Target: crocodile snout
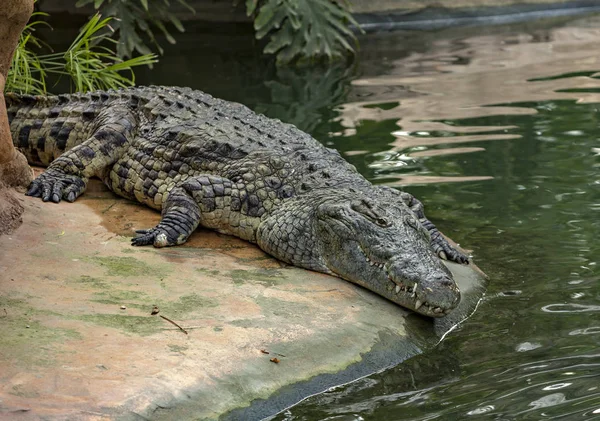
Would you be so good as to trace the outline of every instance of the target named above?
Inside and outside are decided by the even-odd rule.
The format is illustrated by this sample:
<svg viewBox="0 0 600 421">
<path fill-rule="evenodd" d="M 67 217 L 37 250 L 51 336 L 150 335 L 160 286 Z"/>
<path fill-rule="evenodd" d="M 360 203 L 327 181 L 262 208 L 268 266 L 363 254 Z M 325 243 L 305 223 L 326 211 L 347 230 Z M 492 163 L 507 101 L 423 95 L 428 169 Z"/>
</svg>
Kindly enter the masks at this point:
<svg viewBox="0 0 600 421">
<path fill-rule="evenodd" d="M 403 299 L 410 301 L 412 309 L 427 316 L 439 317 L 445 315 L 457 306 L 461 298 L 459 289 L 447 268 L 439 261 L 432 259 L 428 265 L 426 260 L 416 264 L 414 260 L 410 261 L 401 257 L 395 257 L 387 265 L 388 279 L 394 283 L 395 287 L 390 288 L 395 295 L 404 294 Z"/>
</svg>

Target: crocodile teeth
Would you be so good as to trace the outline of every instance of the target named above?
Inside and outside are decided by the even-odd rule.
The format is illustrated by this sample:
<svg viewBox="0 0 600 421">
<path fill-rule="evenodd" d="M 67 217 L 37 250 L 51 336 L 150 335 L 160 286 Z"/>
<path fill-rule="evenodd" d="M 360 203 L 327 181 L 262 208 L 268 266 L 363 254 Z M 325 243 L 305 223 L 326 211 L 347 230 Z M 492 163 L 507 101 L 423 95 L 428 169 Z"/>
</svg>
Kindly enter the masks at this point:
<svg viewBox="0 0 600 421">
<path fill-rule="evenodd" d="M 443 310 L 439 307 L 437 307 L 434 309 L 434 313 L 438 314 L 442 313 Z"/>
<path fill-rule="evenodd" d="M 422 306 L 423 302 L 417 299 L 415 303 L 415 310 L 417 310 Z"/>
<path fill-rule="evenodd" d="M 399 285 L 397 285 L 395 289 L 396 294 L 397 294 L 399 293 L 401 289 Z"/>
</svg>

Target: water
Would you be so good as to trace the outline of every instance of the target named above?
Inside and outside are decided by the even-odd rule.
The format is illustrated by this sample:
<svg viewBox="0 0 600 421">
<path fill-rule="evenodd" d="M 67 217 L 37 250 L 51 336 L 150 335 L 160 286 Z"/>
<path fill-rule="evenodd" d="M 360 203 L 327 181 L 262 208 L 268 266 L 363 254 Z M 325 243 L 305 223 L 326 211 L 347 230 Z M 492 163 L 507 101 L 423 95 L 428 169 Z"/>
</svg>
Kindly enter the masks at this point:
<svg viewBox="0 0 600 421">
<path fill-rule="evenodd" d="M 501 27 L 461 29 L 418 33 L 387 33 L 365 37 L 355 65 L 299 70 L 278 70 L 258 55 L 248 32 L 212 34 L 201 27 L 191 28 L 153 71 L 139 73 L 138 82 L 193 86 L 224 98 L 242 102 L 263 113 L 293 123 L 344 154 L 370 181 L 404 188 L 424 202 L 427 215 L 447 234 L 472 252 L 476 262 L 491 278 L 489 289 L 477 312 L 434 349 L 389 370 L 308 399 L 274 418 L 278 420 L 479 420 L 600 419 L 600 54 L 600 17 Z"/>
<path fill-rule="evenodd" d="M 464 246 L 472 249 L 475 260 L 492 279 L 484 301 L 475 315 L 433 350 L 386 371 L 309 399 L 274 419 L 278 420 L 443 420 L 472 419 L 519 420 L 600 418 L 600 103 L 600 60 L 592 44 L 600 40 L 600 31 L 589 20 L 582 20 L 545 28 L 496 28 L 490 31 L 450 31 L 416 36 L 416 40 L 386 33 L 362 48 L 370 50 L 352 81 L 344 103 L 337 106 L 336 129 L 322 121 L 330 136 L 321 137 L 346 153 L 349 159 L 373 182 L 402 186 L 424 202 L 427 212 L 440 228 Z M 318 126 L 312 131 L 323 136 Z"/>
</svg>

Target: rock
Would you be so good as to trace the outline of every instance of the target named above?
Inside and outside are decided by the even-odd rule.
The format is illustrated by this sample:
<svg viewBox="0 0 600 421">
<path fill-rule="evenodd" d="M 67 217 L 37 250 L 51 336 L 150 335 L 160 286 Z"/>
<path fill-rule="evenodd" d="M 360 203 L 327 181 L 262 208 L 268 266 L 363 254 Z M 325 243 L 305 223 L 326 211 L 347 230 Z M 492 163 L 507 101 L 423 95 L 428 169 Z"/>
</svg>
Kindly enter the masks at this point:
<svg viewBox="0 0 600 421">
<path fill-rule="evenodd" d="M 445 327 L 441 319 L 432 320 L 418 316 L 362 288 L 338 278 L 281 264 L 244 240 L 198 229 L 184 246 L 160 249 L 130 247 L 129 240 L 136 228 L 155 225 L 161 214 L 113 195 L 97 180 L 91 180 L 86 194 L 74 203 L 44 204 L 32 197 L 21 198 L 26 209 L 23 225 L 10 236 L 0 237 L 0 271 L 2 278 L 19 280 L 0 284 L 0 330 L 0 412 L 28 407 L 30 419 L 166 419 L 215 419 L 236 410 L 232 419 L 262 419 L 304 398 L 399 363 L 437 344 L 440 336 L 474 309 L 486 281 L 473 266 L 449 265 L 463 293 L 463 305 L 453 312 Z"/>
</svg>

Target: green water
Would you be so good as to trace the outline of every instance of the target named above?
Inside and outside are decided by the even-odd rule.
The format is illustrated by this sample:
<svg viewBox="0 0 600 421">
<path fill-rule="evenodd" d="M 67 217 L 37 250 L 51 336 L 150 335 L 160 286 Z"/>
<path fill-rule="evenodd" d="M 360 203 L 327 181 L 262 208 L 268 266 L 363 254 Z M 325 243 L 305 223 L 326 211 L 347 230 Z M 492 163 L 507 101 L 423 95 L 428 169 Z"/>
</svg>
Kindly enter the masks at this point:
<svg viewBox="0 0 600 421">
<path fill-rule="evenodd" d="M 434 145 L 389 148 L 395 131 L 402 131 L 402 107 L 397 118 L 360 122 L 352 136 L 326 136 L 341 129 L 332 127 L 327 110 L 312 131 L 342 151 L 369 151 L 346 157 L 372 181 L 385 184 L 409 176 L 446 177 L 444 182 L 422 183 L 403 187 L 425 203 L 427 213 L 442 230 L 473 252 L 475 262 L 491 277 L 489 289 L 476 313 L 434 349 L 399 366 L 317 396 L 275 417 L 280 420 L 435 420 L 484 419 L 504 420 L 575 419 L 600 419 L 600 103 L 599 87 L 569 90 L 588 100 L 550 99 L 509 103 L 511 113 L 440 121 L 446 124 L 445 130 L 406 133 L 415 139 L 439 138 Z M 569 80 L 571 86 L 597 85 L 600 62 L 591 59 L 591 71 L 557 74 L 548 68 L 544 74 L 546 82 Z M 464 143 L 444 143 L 471 127 L 485 127 L 485 134 L 519 135 L 513 139 L 491 139 Z M 373 103 L 382 95 L 381 110 L 403 103 L 402 93 L 396 103 L 383 85 L 366 98 Z M 395 59 L 391 70 L 378 62 L 379 68 L 364 70 L 373 79 L 397 71 L 407 60 Z M 531 32 L 521 28 L 509 28 L 496 35 L 500 40 Z M 476 45 L 477 35 L 470 34 L 461 39 L 459 34 L 449 43 Z M 514 97 L 537 96 L 526 88 L 536 80 L 521 80 L 524 90 Z M 472 100 L 458 100 L 457 104 L 487 105 L 485 96 Z M 410 92 L 410 77 L 419 77 L 417 73 L 404 77 L 403 88 Z M 347 98 L 360 86 L 363 95 L 371 88 L 355 83 Z M 486 69 L 464 77 L 479 80 Z M 532 31 L 546 33 L 552 41 L 554 29 Z M 460 177 L 476 177 L 471 181 L 451 182 Z M 426 157 L 410 157 L 413 152 L 425 153 Z M 494 87 L 494 73 L 487 81 Z M 494 131 L 493 127 L 513 127 Z M 437 149 L 448 153 L 435 155 Z M 389 89 L 398 88 L 396 81 Z"/>
<path fill-rule="evenodd" d="M 491 419 L 495 420 L 600 419 L 600 103 L 599 18 L 518 26 L 365 36 L 355 65 L 319 69 L 278 70 L 258 55 L 248 34 L 216 33 L 192 27 L 155 69 L 139 75 L 138 83 L 187 85 L 227 99 L 245 103 L 257 111 L 297 125 L 325 143 L 340 150 L 370 181 L 402 187 L 424 202 L 427 214 L 446 234 L 473 252 L 474 261 L 490 276 L 490 287 L 476 313 L 432 350 L 385 371 L 309 399 L 274 418 L 278 420 L 434 420 Z"/>
<path fill-rule="evenodd" d="M 486 150 L 462 155 L 431 158 L 410 166 L 408 170 L 443 176 L 486 174 L 495 177 L 487 181 L 411 186 L 405 188 L 425 202 L 429 213 L 441 228 L 464 246 L 473 248 L 475 260 L 491 278 L 489 289 L 477 312 L 436 348 L 397 367 L 310 399 L 275 419 L 282 420 L 400 420 L 467 419 L 522 420 L 600 418 L 600 185 L 600 157 L 591 150 L 600 144 L 599 104 L 577 105 L 570 101 L 520 104 L 539 111 L 535 116 L 508 117 L 504 116 L 452 121 L 453 125 L 515 125 L 511 133 L 521 134 L 523 138 L 508 141 L 476 142 L 471 145 Z M 374 179 L 375 172 L 366 172 Z"/>
</svg>

